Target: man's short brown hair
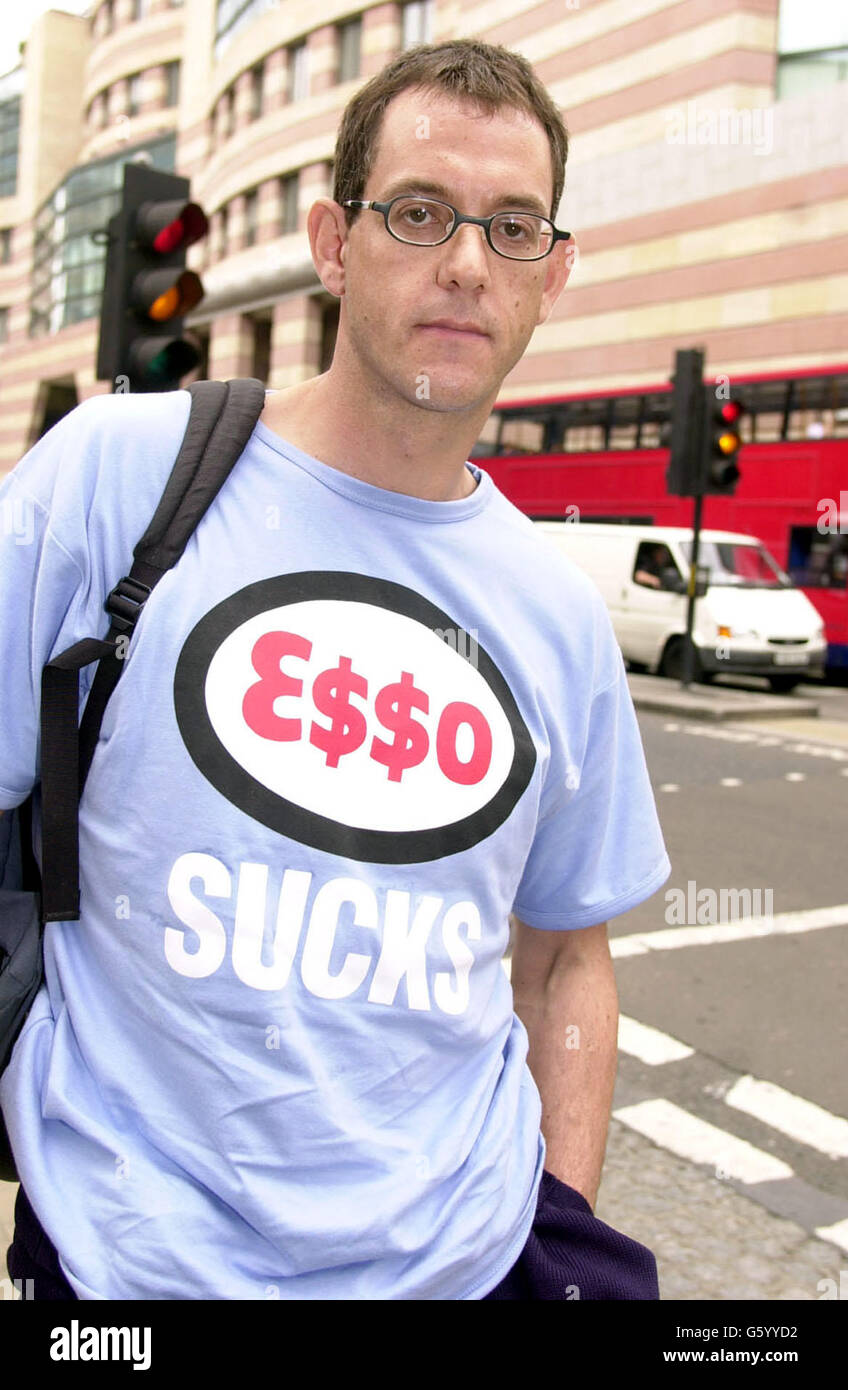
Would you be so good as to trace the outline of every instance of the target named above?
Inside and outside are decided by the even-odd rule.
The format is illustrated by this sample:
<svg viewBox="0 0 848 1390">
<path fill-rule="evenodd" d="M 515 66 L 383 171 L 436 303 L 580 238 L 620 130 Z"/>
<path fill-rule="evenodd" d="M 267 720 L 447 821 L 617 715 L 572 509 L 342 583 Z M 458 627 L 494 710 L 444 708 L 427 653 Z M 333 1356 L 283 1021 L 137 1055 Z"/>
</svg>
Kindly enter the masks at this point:
<svg viewBox="0 0 848 1390">
<path fill-rule="evenodd" d="M 564 184 L 569 137 L 561 114 L 526 58 L 499 45 L 490 45 L 475 39 L 462 39 L 434 45 L 419 45 L 398 55 L 357 91 L 343 113 L 335 150 L 333 199 L 341 205 L 348 199 L 361 199 L 373 165 L 383 116 L 390 101 L 401 92 L 414 87 L 446 94 L 473 102 L 482 112 L 491 115 L 503 108 L 515 108 L 537 119 L 545 130 L 551 149 L 553 184 L 551 219 L 555 219 Z M 345 211 L 349 224 L 357 214 L 349 209 Z"/>
</svg>

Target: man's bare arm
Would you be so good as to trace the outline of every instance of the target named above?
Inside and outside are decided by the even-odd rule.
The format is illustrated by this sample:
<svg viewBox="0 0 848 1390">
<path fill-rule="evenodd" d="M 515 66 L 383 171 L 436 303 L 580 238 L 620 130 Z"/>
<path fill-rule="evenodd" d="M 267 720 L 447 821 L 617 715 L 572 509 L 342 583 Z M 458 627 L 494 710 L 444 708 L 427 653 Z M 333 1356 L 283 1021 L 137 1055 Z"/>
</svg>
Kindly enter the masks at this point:
<svg viewBox="0 0 848 1390">
<path fill-rule="evenodd" d="M 515 1011 L 527 1030 L 529 1041 L 528 1064 L 542 1098 L 541 1128 L 546 1144 L 545 1167 L 561 1180 L 580 1191 L 594 1208 L 604 1159 L 617 1063 L 618 999 L 613 966 L 608 946 L 606 923 L 573 931 L 548 931 L 532 928 L 516 919 L 511 971 Z"/>
</svg>

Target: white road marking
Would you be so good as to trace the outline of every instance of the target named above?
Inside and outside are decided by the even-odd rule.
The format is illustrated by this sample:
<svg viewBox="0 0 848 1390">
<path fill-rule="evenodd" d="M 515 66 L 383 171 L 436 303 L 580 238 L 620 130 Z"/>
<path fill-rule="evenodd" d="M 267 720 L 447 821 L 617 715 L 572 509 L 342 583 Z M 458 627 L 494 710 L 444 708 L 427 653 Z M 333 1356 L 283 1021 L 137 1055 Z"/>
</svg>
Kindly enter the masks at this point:
<svg viewBox="0 0 848 1390">
<path fill-rule="evenodd" d="M 834 1159 L 848 1157 L 848 1121 L 771 1083 L 747 1075 L 738 1079 L 723 1098 L 727 1104 L 764 1122 L 788 1136 L 814 1148 Z"/>
<path fill-rule="evenodd" d="M 737 778 L 722 778 L 720 781 L 720 785 L 727 787 L 735 787 L 743 785 L 742 780 Z"/>
<path fill-rule="evenodd" d="M 806 780 L 806 774 L 799 772 L 790 772 L 785 775 L 785 780 L 792 782 L 800 782 Z"/>
<path fill-rule="evenodd" d="M 619 1018 L 618 1041 L 619 1049 L 638 1058 L 649 1065 L 660 1065 L 694 1055 L 694 1049 L 663 1032 L 621 1014 Z"/>
<path fill-rule="evenodd" d="M 815 1234 L 825 1240 L 834 1243 L 848 1253 L 848 1219 L 836 1223 L 829 1227 L 815 1227 Z"/>
<path fill-rule="evenodd" d="M 681 732 L 693 737 L 705 738 L 762 748 L 781 747 L 783 751 L 848 763 L 848 747 L 825 740 L 805 739 L 801 740 L 795 735 L 788 733 L 780 735 L 737 728 L 696 723 L 684 725 L 663 725 L 664 729 L 670 732 Z"/>
<path fill-rule="evenodd" d="M 659 790 L 662 792 L 674 792 L 680 790 L 680 784 L 672 783 L 665 783 L 660 785 Z"/>
<path fill-rule="evenodd" d="M 642 954 L 655 950 L 667 950 L 685 947 L 738 941 L 751 938 L 809 931 L 831 927 L 848 925 L 848 903 L 830 907 L 804 910 L 762 917 L 741 918 L 731 922 L 715 924 L 710 926 L 674 927 L 610 938 L 610 949 L 613 959 Z"/>
<path fill-rule="evenodd" d="M 712 1165 L 717 1173 L 747 1184 L 765 1182 L 794 1176 L 792 1168 L 784 1162 L 727 1132 L 698 1118 L 687 1111 L 664 1099 L 653 1099 L 613 1111 L 614 1117 L 662 1147 L 692 1162 Z"/>
</svg>

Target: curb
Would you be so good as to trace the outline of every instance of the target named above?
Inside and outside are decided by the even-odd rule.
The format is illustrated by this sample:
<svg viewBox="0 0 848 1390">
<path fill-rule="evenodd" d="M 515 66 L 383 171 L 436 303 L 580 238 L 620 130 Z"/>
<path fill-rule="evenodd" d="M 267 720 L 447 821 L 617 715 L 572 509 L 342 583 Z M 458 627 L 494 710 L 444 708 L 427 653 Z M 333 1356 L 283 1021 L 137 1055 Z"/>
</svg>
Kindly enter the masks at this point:
<svg viewBox="0 0 848 1390">
<path fill-rule="evenodd" d="M 711 721 L 807 717 L 819 717 L 820 704 L 808 699 L 790 699 L 780 695 L 754 694 L 697 686 L 685 691 L 676 683 L 661 677 L 628 674 L 628 683 L 635 710 Z"/>
</svg>

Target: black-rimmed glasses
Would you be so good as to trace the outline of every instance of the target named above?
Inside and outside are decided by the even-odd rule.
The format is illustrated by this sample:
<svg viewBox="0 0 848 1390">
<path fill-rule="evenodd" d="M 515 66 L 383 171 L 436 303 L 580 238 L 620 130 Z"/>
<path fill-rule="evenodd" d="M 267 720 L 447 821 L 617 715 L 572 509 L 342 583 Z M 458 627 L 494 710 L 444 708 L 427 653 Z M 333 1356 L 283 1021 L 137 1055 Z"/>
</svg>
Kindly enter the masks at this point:
<svg viewBox="0 0 848 1390">
<path fill-rule="evenodd" d="M 569 240 L 571 233 L 558 230 L 548 218 L 524 211 L 503 211 L 486 218 L 461 214 L 456 208 L 442 201 L 405 195 L 401 195 L 387 202 L 348 200 L 341 206 L 361 210 L 373 210 L 383 215 L 387 229 L 394 238 L 407 244 L 433 246 L 445 243 L 462 223 L 470 223 L 484 227 L 488 244 L 498 255 L 517 260 L 538 260 L 548 255 L 558 240 Z"/>
</svg>

